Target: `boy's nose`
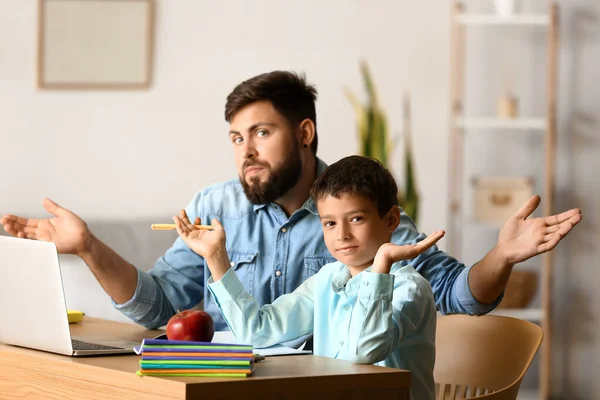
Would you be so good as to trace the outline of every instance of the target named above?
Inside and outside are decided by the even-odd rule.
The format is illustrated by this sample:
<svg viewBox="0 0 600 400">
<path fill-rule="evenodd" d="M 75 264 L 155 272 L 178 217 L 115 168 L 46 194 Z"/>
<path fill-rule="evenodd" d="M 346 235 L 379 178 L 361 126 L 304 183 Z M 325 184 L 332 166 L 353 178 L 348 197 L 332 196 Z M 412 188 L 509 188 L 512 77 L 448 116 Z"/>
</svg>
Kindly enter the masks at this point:
<svg viewBox="0 0 600 400">
<path fill-rule="evenodd" d="M 342 227 L 343 228 L 340 228 L 338 232 L 338 236 L 337 240 L 340 241 L 345 241 L 350 239 L 350 236 L 348 231 Z"/>
</svg>

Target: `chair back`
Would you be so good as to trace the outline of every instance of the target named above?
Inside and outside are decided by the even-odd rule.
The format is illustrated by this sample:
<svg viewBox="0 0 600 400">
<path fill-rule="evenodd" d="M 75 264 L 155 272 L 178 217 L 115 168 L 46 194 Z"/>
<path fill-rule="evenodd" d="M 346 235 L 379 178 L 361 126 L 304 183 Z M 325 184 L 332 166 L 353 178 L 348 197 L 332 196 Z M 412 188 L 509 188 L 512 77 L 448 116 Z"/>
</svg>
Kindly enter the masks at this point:
<svg viewBox="0 0 600 400">
<path fill-rule="evenodd" d="M 530 322 L 516 318 L 500 316 L 488 316 L 449 315 L 438 317 L 436 336 L 436 361 L 434 371 L 436 386 L 437 400 L 451 400 L 469 398 L 495 400 L 516 399 L 520 384 L 542 342 L 543 332 L 540 327 Z"/>
</svg>

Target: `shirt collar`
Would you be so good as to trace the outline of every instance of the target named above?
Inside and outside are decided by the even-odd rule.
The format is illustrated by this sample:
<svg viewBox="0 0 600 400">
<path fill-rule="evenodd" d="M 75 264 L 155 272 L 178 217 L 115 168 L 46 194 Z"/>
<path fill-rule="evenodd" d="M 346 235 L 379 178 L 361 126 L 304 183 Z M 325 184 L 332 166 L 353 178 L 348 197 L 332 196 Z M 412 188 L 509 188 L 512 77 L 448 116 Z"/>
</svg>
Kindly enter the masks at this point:
<svg viewBox="0 0 600 400">
<path fill-rule="evenodd" d="M 265 207 L 268 204 L 254 204 L 253 207 L 253 211 L 256 212 L 261 209 Z"/>
<path fill-rule="evenodd" d="M 343 265 L 339 272 L 333 277 L 332 282 L 332 290 L 336 293 L 343 291 L 345 286 L 352 277 L 348 268 L 346 265 Z"/>
<path fill-rule="evenodd" d="M 332 289 L 335 293 L 344 292 L 350 295 L 357 292 L 361 281 L 363 272 L 367 271 L 371 271 L 372 266 L 370 266 L 353 277 L 352 277 L 348 267 L 342 264 L 343 266 L 337 274 L 333 277 L 332 282 Z"/>
<path fill-rule="evenodd" d="M 352 277 L 348 267 L 345 265 L 340 263 L 341 267 L 338 273 L 333 276 L 332 283 L 332 289 L 336 294 L 341 292 L 346 293 L 350 296 L 357 293 L 360 284 L 362 280 L 363 274 L 365 271 L 370 272 L 372 269 L 372 265 L 367 268 L 356 275 Z M 401 261 L 393 264 L 390 270 L 390 274 L 395 273 L 399 269 L 403 267 Z"/>
<path fill-rule="evenodd" d="M 317 209 L 313 200 L 310 196 L 305 202 L 301 208 L 304 209 L 315 215 L 318 215 Z M 316 162 L 317 176 L 323 173 L 326 168 L 327 168 L 327 164 L 323 161 L 317 157 Z M 269 204 L 254 204 L 253 207 L 253 211 L 256 212 Z"/>
</svg>

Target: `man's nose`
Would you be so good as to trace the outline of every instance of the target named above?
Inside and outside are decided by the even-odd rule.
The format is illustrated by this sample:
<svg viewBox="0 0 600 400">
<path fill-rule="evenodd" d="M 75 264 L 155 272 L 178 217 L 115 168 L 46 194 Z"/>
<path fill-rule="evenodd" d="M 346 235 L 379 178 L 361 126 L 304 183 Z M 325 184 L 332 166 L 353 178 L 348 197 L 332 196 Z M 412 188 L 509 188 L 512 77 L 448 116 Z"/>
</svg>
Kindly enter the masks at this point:
<svg viewBox="0 0 600 400">
<path fill-rule="evenodd" d="M 243 155 L 244 159 L 246 159 L 253 158 L 257 156 L 257 152 L 255 147 L 253 143 L 249 141 L 246 141 L 243 146 Z"/>
</svg>

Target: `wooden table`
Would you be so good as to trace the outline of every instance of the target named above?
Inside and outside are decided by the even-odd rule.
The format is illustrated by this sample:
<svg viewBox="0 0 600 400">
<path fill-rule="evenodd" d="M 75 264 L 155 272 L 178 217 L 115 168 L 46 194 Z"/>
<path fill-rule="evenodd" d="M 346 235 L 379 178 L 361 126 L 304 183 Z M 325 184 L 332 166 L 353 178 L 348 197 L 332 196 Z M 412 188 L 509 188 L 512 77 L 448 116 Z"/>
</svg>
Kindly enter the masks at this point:
<svg viewBox="0 0 600 400">
<path fill-rule="evenodd" d="M 252 376 L 247 378 L 151 377 L 136 376 L 140 355 L 89 357 L 70 357 L 0 344 L 0 399 L 134 399 L 219 399 L 232 398 L 289 399 L 379 399 L 409 399 L 410 375 L 408 371 L 368 365 L 357 365 L 346 361 L 310 355 L 270 357 L 257 363 Z M 156 336 L 161 331 L 149 331 L 139 326 L 85 317 L 84 322 L 71 326 L 72 336 L 84 336 L 101 340 L 139 340 Z"/>
</svg>

